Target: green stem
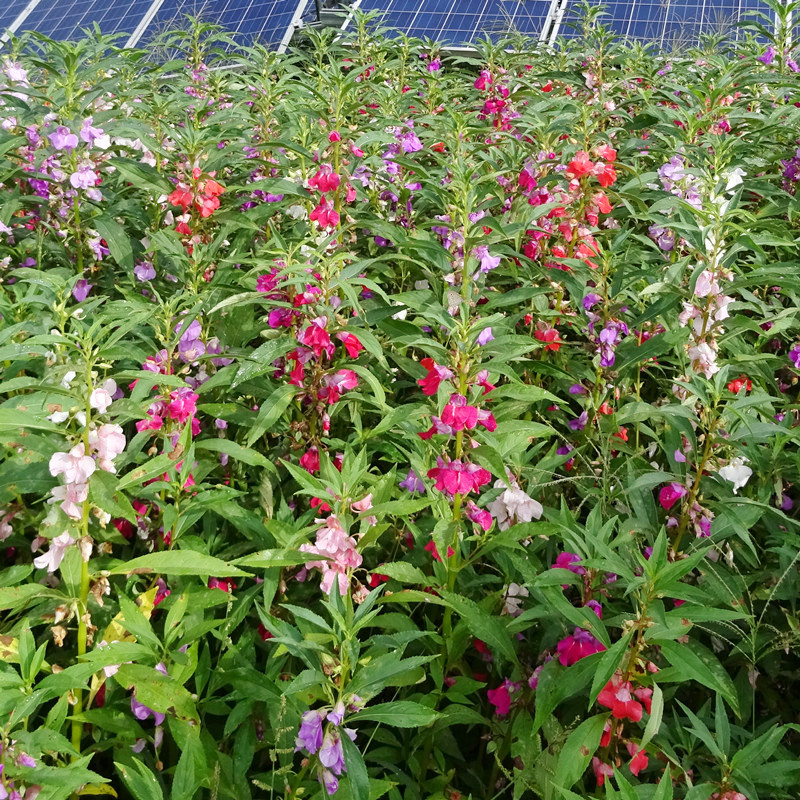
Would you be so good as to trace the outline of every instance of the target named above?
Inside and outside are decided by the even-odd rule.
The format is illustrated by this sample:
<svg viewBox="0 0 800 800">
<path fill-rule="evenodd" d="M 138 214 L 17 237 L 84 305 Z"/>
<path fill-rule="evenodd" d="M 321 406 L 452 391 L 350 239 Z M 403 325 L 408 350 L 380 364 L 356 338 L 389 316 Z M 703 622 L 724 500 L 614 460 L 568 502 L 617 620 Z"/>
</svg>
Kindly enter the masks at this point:
<svg viewBox="0 0 800 800">
<path fill-rule="evenodd" d="M 90 582 L 88 562 L 81 559 L 81 578 L 80 595 L 78 607 L 79 620 L 78 627 L 78 643 L 77 656 L 79 661 L 86 654 L 87 648 L 88 632 L 86 618 L 88 611 L 88 599 Z M 83 692 L 80 688 L 75 691 L 76 700 L 72 724 L 72 746 L 80 755 L 83 727 L 83 722 L 78 719 L 83 710 Z M 75 756 L 72 760 L 76 760 L 79 756 Z M 87 503 L 84 509 L 89 509 Z"/>
</svg>

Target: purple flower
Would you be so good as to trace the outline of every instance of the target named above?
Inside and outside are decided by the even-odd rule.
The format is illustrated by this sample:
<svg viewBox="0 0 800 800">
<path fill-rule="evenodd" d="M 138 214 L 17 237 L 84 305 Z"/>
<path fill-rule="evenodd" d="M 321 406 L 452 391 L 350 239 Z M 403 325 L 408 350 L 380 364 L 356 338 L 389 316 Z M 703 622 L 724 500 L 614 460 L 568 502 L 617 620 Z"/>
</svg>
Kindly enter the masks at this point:
<svg viewBox="0 0 800 800">
<path fill-rule="evenodd" d="M 425 492 L 425 484 L 416 474 L 412 469 L 410 469 L 405 480 L 399 483 L 400 487 L 405 489 L 411 493 L 419 493 L 421 494 Z"/>
<path fill-rule="evenodd" d="M 582 302 L 583 307 L 585 311 L 591 310 L 597 303 L 601 302 L 602 298 L 601 296 L 595 293 L 588 293 L 584 298 Z"/>
<path fill-rule="evenodd" d="M 327 720 L 338 727 L 342 722 L 344 717 L 345 711 L 344 703 L 340 700 L 333 709 L 332 711 L 327 714 Z"/>
<path fill-rule="evenodd" d="M 495 338 L 493 334 L 492 327 L 487 327 L 482 330 L 477 339 L 477 344 L 480 346 L 484 346 L 491 341 L 493 341 Z"/>
<path fill-rule="evenodd" d="M 321 747 L 319 750 L 319 758 L 322 765 L 338 776 L 344 772 L 345 766 L 343 751 L 339 732 L 334 730 L 328 730 L 325 736 Z"/>
<path fill-rule="evenodd" d="M 296 751 L 304 749 L 311 755 L 315 754 L 320 748 L 323 742 L 323 734 L 322 725 L 326 715 L 326 711 L 317 709 L 305 712 L 302 717 L 300 726 L 296 740 Z"/>
<path fill-rule="evenodd" d="M 143 721 L 147 720 L 151 715 L 156 726 L 160 726 L 165 720 L 165 713 L 156 712 L 137 700 L 134 693 L 131 697 L 131 709 L 133 714 L 138 720 Z"/>
<path fill-rule="evenodd" d="M 767 66 L 771 65 L 774 60 L 776 53 L 775 48 L 770 44 L 766 49 L 757 59 L 759 61 Z"/>
<path fill-rule="evenodd" d="M 151 262 L 143 262 L 136 265 L 133 270 L 134 275 L 138 281 L 152 281 L 156 276 L 156 272 Z"/>
<path fill-rule="evenodd" d="M 789 352 L 789 358 L 795 367 L 795 368 L 800 369 L 800 344 L 796 344 Z"/>
<path fill-rule="evenodd" d="M 430 61 L 427 67 L 429 73 L 437 72 L 442 68 L 442 64 L 441 59 L 437 58 Z"/>
<path fill-rule="evenodd" d="M 319 780 L 323 785 L 328 796 L 335 794 L 338 790 L 339 784 L 338 778 L 333 773 L 326 769 L 322 769 L 319 774 Z"/>
<path fill-rule="evenodd" d="M 227 429 L 228 425 L 227 421 L 218 417 L 215 421 L 215 427 L 220 430 Z"/>
<path fill-rule="evenodd" d="M 410 153 L 419 151 L 423 149 L 423 145 L 416 134 L 413 130 L 409 130 L 396 137 L 398 140 L 404 153 Z"/>
<path fill-rule="evenodd" d="M 488 246 L 484 245 L 480 245 L 474 249 L 473 254 L 480 262 L 479 272 L 486 274 L 500 265 L 501 260 L 501 256 L 491 256 L 489 253 Z"/>
<path fill-rule="evenodd" d="M 568 424 L 571 430 L 576 431 L 580 430 L 584 430 L 588 422 L 588 412 L 584 410 L 579 417 L 569 421 Z"/>
<path fill-rule="evenodd" d="M 179 341 L 179 353 L 181 358 L 186 364 L 195 361 L 207 351 L 204 343 L 199 337 L 202 329 L 199 321 L 195 319 L 185 329 L 183 321 L 175 327 L 176 332 L 181 332 L 181 337 Z"/>
<path fill-rule="evenodd" d="M 49 137 L 52 146 L 57 150 L 63 150 L 61 149 L 71 150 L 78 146 L 78 138 L 76 134 L 71 133 L 67 127 L 63 126 L 59 126 Z"/>
<path fill-rule="evenodd" d="M 72 290 L 72 295 L 77 302 L 83 302 L 87 297 L 93 287 L 87 280 L 81 278 L 76 283 Z"/>
<path fill-rule="evenodd" d="M 97 174 L 91 166 L 87 165 L 82 165 L 77 171 L 71 174 L 70 179 L 70 183 L 74 189 L 89 189 L 94 187 L 97 182 Z"/>
<path fill-rule="evenodd" d="M 569 389 L 569 393 L 573 395 L 584 395 L 588 394 L 588 390 L 580 384 L 572 384 Z"/>
</svg>

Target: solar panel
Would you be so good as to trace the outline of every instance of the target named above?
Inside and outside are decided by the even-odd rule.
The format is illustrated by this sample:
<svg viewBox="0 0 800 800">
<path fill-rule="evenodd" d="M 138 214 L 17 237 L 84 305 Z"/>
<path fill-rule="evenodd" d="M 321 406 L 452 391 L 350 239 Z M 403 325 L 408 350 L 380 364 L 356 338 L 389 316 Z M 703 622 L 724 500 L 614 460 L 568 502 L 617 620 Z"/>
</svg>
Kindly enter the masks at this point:
<svg viewBox="0 0 800 800">
<path fill-rule="evenodd" d="M 96 22 L 104 34 L 132 31 L 150 6 L 151 0 L 72 0 L 68 3 L 61 0 L 40 0 L 28 13 L 17 33 L 27 30 L 34 30 L 55 39 L 64 40 L 80 38 L 82 29 L 90 27 Z"/>
<path fill-rule="evenodd" d="M 81 30 L 96 22 L 104 34 L 130 33 L 129 45 L 146 44 L 157 32 L 182 25 L 187 13 L 221 25 L 243 44 L 259 42 L 273 46 L 285 41 L 287 30 L 301 18 L 307 22 L 316 18 L 316 0 L 16 0 L 0 8 L 0 30 L 13 26 L 18 34 L 26 30 L 35 30 L 56 39 L 79 38 Z M 431 38 L 450 45 L 470 45 L 486 35 L 495 38 L 505 34 L 520 33 L 537 37 L 550 34 L 574 35 L 567 23 L 574 5 L 573 0 L 361 0 L 354 3 L 363 11 L 378 11 L 380 24 L 403 31 L 412 36 Z M 607 15 L 602 21 L 621 35 L 668 44 L 678 39 L 696 39 L 699 33 L 720 31 L 761 5 L 760 0 L 605 0 Z M 562 18 L 556 13 L 560 4 L 566 12 Z"/>
<path fill-rule="evenodd" d="M 294 16 L 298 6 L 298 0 L 166 0 L 159 9 L 148 32 L 149 37 L 155 31 L 165 30 L 182 25 L 187 15 L 199 16 L 202 20 L 221 25 L 243 43 L 250 44 L 257 41 L 266 44 L 276 44 L 282 40 Z"/>
</svg>

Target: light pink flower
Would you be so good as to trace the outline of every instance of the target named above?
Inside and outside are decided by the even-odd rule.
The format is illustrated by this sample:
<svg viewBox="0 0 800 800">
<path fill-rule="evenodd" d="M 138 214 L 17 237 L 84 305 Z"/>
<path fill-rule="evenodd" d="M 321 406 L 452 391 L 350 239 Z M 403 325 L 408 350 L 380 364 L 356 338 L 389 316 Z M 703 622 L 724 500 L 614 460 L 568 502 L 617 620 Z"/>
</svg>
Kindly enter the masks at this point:
<svg viewBox="0 0 800 800">
<path fill-rule="evenodd" d="M 126 439 L 123 433 L 121 426 L 107 423 L 89 433 L 89 443 L 98 460 L 97 465 L 104 471 L 116 473 L 116 469 L 112 460 L 122 453 L 126 445 Z"/>
<path fill-rule="evenodd" d="M 88 483 L 73 483 L 54 487 L 51 491 L 51 500 L 48 502 L 56 502 L 61 501 L 61 509 L 70 517 L 74 519 L 80 519 L 82 516 L 82 508 L 78 505 L 85 502 L 88 497 Z"/>
<path fill-rule="evenodd" d="M 41 555 L 34 559 L 34 564 L 36 568 L 41 569 L 46 568 L 49 573 L 55 572 L 58 568 L 63 560 L 67 548 L 77 541 L 66 532 L 64 532 L 52 540 L 48 552 Z"/>
<path fill-rule="evenodd" d="M 81 484 L 86 483 L 95 470 L 96 466 L 94 460 L 85 454 L 84 444 L 80 443 L 74 447 L 67 453 L 54 453 L 49 462 L 49 471 L 53 477 L 63 473 L 67 484 Z"/>
</svg>

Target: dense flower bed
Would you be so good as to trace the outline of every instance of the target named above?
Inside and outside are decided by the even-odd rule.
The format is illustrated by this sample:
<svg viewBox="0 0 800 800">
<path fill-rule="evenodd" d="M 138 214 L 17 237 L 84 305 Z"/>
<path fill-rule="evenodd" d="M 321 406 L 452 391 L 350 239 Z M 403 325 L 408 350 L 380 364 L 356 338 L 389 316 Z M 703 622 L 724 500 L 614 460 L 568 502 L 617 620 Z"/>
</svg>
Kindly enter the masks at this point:
<svg viewBox="0 0 800 800">
<path fill-rule="evenodd" d="M 99 40 L 14 49 L 3 61 L 0 118 L 1 481 L 0 796 L 44 800 L 107 793 L 139 800 L 266 797 L 423 798 L 628 798 L 718 800 L 795 797 L 800 765 L 796 723 L 798 542 L 798 209 L 800 90 L 791 51 L 754 42 L 666 57 L 593 30 L 555 52 L 484 44 L 474 58 L 447 58 L 426 43 L 369 36 L 362 21 L 349 44 L 319 33 L 305 50 L 283 57 L 255 48 L 225 67 L 208 26 L 165 38 L 174 59 L 160 67 Z"/>
</svg>

